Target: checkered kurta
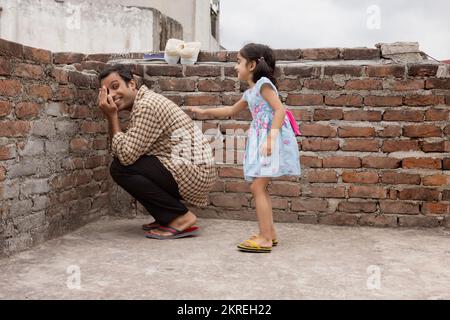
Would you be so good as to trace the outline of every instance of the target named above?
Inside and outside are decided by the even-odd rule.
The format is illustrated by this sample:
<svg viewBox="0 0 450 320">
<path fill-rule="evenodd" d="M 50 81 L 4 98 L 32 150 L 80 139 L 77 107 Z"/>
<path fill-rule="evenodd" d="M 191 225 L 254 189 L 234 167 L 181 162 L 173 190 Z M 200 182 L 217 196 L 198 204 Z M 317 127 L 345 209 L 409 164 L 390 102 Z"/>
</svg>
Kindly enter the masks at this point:
<svg viewBox="0 0 450 320">
<path fill-rule="evenodd" d="M 207 196 L 217 179 L 217 171 L 209 142 L 192 120 L 182 109 L 170 100 L 142 85 L 138 92 L 133 106 L 127 131 L 115 134 L 112 140 L 112 154 L 118 158 L 122 165 L 131 165 L 143 155 L 155 155 L 172 174 L 178 185 L 180 194 L 186 202 L 199 206 L 206 206 L 208 202 Z"/>
</svg>

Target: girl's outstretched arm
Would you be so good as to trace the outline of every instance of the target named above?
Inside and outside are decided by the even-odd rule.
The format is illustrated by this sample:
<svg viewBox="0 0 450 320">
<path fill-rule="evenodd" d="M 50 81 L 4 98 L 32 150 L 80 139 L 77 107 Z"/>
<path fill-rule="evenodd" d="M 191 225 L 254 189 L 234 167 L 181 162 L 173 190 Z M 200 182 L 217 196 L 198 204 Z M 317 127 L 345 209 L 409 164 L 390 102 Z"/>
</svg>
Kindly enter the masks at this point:
<svg viewBox="0 0 450 320">
<path fill-rule="evenodd" d="M 229 106 L 217 108 L 210 108 L 204 109 L 197 107 L 190 107 L 187 109 L 194 113 L 202 115 L 208 115 L 214 117 L 220 118 L 233 116 L 246 108 L 247 108 L 247 103 L 245 100 L 241 99 L 239 101 L 232 106 Z"/>
</svg>

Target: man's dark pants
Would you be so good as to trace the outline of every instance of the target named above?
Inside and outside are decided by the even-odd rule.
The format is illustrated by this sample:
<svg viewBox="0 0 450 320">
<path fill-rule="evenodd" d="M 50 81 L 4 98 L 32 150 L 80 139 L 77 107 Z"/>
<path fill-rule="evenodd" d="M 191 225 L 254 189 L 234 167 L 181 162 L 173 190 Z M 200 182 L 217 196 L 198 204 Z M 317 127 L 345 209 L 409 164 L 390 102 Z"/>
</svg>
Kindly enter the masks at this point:
<svg viewBox="0 0 450 320">
<path fill-rule="evenodd" d="M 189 211 L 184 204 L 179 201 L 183 199 L 179 192 L 178 185 L 170 172 L 159 160 L 156 156 L 152 156 L 144 155 L 133 164 L 128 166 L 123 166 L 115 157 L 110 167 L 110 172 L 113 180 L 144 206 L 151 215 L 155 218 L 156 222 L 162 225 L 167 225 L 175 219 Z"/>
</svg>

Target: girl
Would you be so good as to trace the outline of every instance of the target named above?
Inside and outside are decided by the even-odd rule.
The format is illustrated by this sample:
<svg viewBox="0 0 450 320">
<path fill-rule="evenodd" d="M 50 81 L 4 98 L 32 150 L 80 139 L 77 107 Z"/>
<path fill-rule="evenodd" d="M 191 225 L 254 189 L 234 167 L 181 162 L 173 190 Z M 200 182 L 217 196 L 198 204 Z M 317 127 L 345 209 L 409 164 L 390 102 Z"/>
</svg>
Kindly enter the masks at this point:
<svg viewBox="0 0 450 320">
<path fill-rule="evenodd" d="M 193 113 L 219 117 L 229 117 L 249 107 L 252 114 L 253 120 L 250 126 L 243 163 L 245 181 L 252 181 L 251 190 L 255 201 L 256 211 L 259 227 L 259 234 L 251 237 L 238 245 L 239 250 L 255 252 L 271 252 L 273 246 L 277 244 L 273 220 L 271 201 L 267 188 L 271 178 L 288 175 L 293 176 L 299 176 L 301 172 L 299 160 L 298 146 L 294 131 L 299 129 L 295 121 L 291 122 L 289 117 L 279 98 L 274 76 L 275 68 L 275 60 L 273 51 L 268 46 L 257 44 L 248 44 L 239 51 L 235 68 L 237 72 L 239 80 L 248 82 L 249 88 L 240 100 L 232 106 L 210 109 L 203 109 L 196 107 L 189 108 Z"/>
</svg>

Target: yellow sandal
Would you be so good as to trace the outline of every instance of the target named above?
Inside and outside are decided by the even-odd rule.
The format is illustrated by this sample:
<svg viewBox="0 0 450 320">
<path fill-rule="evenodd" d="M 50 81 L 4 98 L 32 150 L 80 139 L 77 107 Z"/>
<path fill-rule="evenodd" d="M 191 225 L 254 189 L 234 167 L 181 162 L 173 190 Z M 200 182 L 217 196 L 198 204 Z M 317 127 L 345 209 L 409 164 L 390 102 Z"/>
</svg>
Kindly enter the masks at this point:
<svg viewBox="0 0 450 320">
<path fill-rule="evenodd" d="M 272 247 L 264 247 L 259 245 L 256 241 L 249 239 L 237 245 L 238 248 L 243 251 L 250 252 L 264 253 L 268 253 L 272 251 Z"/>
<path fill-rule="evenodd" d="M 272 241 L 272 245 L 273 247 L 278 245 L 278 241 L 277 239 L 273 239 Z M 249 238 L 252 240 L 260 236 L 256 234 L 253 235 Z"/>
</svg>

